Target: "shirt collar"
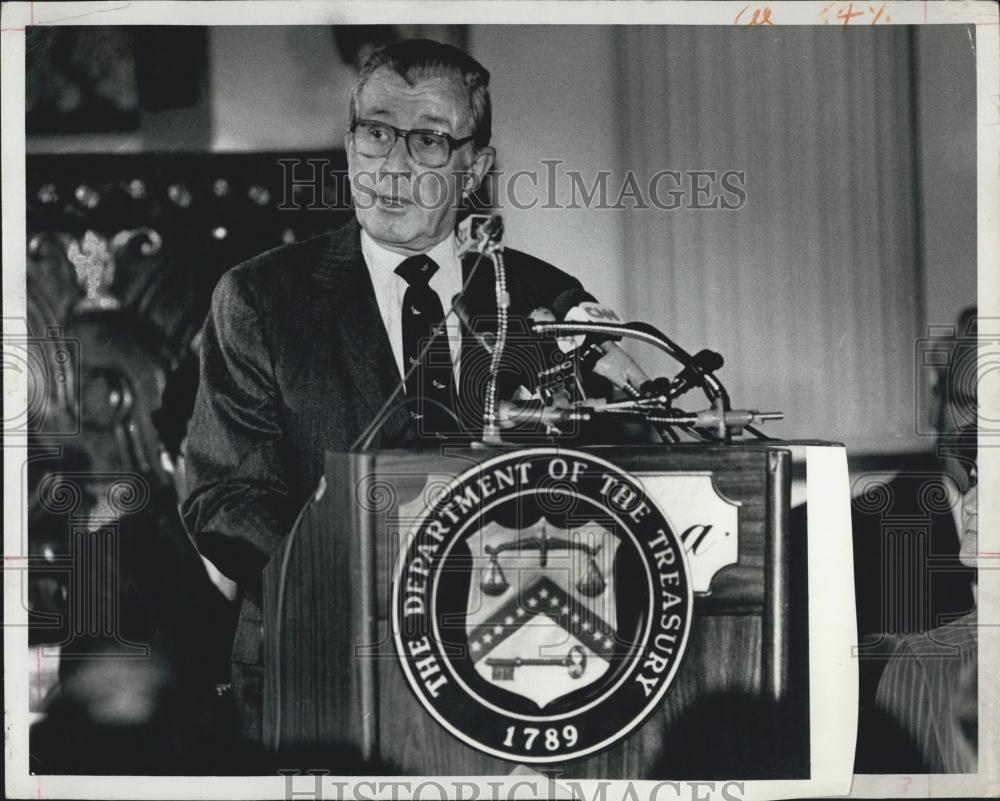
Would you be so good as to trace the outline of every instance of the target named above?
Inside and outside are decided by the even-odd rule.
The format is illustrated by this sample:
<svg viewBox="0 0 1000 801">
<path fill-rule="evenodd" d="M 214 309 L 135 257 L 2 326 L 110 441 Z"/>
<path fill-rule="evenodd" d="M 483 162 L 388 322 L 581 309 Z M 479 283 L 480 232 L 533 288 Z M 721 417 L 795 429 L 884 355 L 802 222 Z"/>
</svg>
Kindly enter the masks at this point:
<svg viewBox="0 0 1000 801">
<path fill-rule="evenodd" d="M 362 253 L 372 272 L 380 276 L 388 274 L 393 274 L 396 268 L 406 258 L 384 247 L 374 240 L 363 228 L 361 234 Z M 457 253 L 457 239 L 453 232 L 425 254 L 439 265 L 440 270 L 449 272 L 455 269 L 455 265 L 460 265 Z"/>
</svg>

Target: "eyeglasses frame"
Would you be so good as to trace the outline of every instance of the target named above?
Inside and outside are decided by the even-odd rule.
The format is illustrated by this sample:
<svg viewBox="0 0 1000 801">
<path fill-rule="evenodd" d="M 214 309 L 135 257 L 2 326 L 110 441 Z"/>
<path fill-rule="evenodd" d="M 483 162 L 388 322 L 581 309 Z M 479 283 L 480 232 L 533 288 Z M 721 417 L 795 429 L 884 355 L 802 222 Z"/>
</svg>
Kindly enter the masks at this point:
<svg viewBox="0 0 1000 801">
<path fill-rule="evenodd" d="M 381 121 L 369 119 L 356 119 L 349 125 L 349 132 L 353 135 L 359 125 L 364 123 L 378 125 L 392 130 L 397 140 L 402 138 L 406 147 L 408 155 L 417 163 L 423 166 L 431 168 L 443 167 L 449 162 L 457 149 L 474 140 L 475 136 L 471 135 L 457 139 L 445 131 L 419 128 L 415 129 L 402 129 Z M 419 160 L 412 150 L 409 138 L 410 134 L 431 134 L 443 137 L 449 146 L 449 154 L 442 164 L 427 164 Z M 385 155 L 388 156 L 395 144 L 394 140 Z"/>
</svg>

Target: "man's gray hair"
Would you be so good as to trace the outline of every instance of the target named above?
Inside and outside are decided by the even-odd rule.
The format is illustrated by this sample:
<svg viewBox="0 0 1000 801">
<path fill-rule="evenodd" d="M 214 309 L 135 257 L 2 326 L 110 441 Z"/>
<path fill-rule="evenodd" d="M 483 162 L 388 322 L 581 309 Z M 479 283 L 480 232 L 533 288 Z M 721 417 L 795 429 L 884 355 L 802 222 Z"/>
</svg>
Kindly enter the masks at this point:
<svg viewBox="0 0 1000 801">
<path fill-rule="evenodd" d="M 488 88 L 490 73 L 479 62 L 458 48 L 429 39 L 412 39 L 386 45 L 372 52 L 360 63 L 358 77 L 351 94 L 350 111 L 352 123 L 357 119 L 357 99 L 371 75 L 379 68 L 386 67 L 402 77 L 411 85 L 431 77 L 447 77 L 456 80 L 465 87 L 468 95 L 473 141 L 478 149 L 489 144 L 492 133 L 492 107 Z"/>
</svg>

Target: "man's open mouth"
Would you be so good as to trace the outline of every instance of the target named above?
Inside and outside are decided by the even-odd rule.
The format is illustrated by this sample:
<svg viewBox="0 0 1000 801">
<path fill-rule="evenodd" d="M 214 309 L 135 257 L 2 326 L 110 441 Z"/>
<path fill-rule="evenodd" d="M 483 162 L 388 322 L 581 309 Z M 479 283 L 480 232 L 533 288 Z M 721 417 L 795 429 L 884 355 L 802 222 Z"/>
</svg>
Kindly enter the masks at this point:
<svg viewBox="0 0 1000 801">
<path fill-rule="evenodd" d="M 379 203 L 384 206 L 390 208 L 396 208 L 401 209 L 407 206 L 412 205 L 412 201 L 407 199 L 380 194 L 378 197 Z"/>
</svg>

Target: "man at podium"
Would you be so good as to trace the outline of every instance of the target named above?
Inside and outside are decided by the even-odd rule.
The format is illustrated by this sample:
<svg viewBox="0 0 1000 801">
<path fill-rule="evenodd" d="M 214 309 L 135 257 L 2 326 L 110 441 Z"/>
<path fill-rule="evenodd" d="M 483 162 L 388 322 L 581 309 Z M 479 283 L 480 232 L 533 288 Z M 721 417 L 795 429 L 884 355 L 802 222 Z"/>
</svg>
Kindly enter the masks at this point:
<svg viewBox="0 0 1000 801">
<path fill-rule="evenodd" d="M 472 57 L 453 47 L 425 39 L 394 43 L 370 54 L 361 65 L 351 99 L 349 130 L 344 138 L 356 218 L 339 230 L 267 252 L 226 272 L 215 290 L 201 350 L 201 380 L 188 440 L 189 494 L 182 511 L 202 554 L 239 587 L 240 616 L 232 654 L 232 680 L 245 736 L 257 742 L 261 738 L 261 571 L 282 546 L 297 513 L 321 477 L 325 450 L 347 451 L 388 402 L 390 410 L 376 443 L 391 447 L 419 435 L 455 432 L 475 419 L 484 394 L 483 360 L 489 356 L 471 336 L 464 337 L 456 314 L 445 314 L 462 289 L 469 314 L 497 315 L 497 293 L 489 260 L 474 268 L 460 256 L 455 230 L 460 210 L 493 165 L 489 72 Z M 547 263 L 508 248 L 504 253 L 511 315 L 553 308 L 555 297 L 581 284 Z M 448 336 L 428 337 L 443 321 Z"/>
</svg>

